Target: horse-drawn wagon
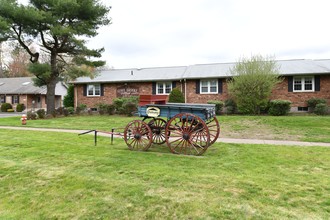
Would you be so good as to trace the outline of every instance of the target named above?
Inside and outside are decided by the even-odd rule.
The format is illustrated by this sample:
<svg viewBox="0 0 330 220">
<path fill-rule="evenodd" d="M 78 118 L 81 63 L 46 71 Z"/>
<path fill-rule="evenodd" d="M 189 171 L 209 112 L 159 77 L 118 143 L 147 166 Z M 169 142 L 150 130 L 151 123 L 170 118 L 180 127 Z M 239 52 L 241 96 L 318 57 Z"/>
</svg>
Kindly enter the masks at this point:
<svg viewBox="0 0 330 220">
<path fill-rule="evenodd" d="M 178 103 L 168 103 L 160 96 L 150 96 L 150 103 L 147 105 L 146 96 L 140 96 L 140 105 L 138 109 L 138 115 L 144 119 L 140 120 L 135 120 L 127 124 L 124 130 L 124 139 L 130 150 L 141 150 L 145 151 L 149 149 L 152 144 L 166 144 L 172 152 L 177 154 L 200 155 L 204 153 L 210 145 L 212 145 L 217 139 L 219 137 L 220 129 L 219 123 L 216 117 L 214 104 L 200 104 Z"/>
</svg>

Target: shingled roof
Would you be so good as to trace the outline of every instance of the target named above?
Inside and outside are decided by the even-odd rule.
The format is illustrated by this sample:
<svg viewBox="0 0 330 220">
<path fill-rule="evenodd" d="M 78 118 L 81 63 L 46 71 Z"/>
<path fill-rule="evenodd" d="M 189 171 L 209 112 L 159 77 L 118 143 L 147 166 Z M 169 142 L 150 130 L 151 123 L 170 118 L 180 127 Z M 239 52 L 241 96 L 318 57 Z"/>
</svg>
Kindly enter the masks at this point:
<svg viewBox="0 0 330 220">
<path fill-rule="evenodd" d="M 18 77 L 16 78 L 0 78 L 0 94 L 6 94 L 4 95 L 15 94 L 40 94 L 44 95 L 48 92 L 46 86 L 38 87 L 34 85 L 33 78 L 29 77 Z M 55 91 L 56 96 L 57 95 L 63 95 L 59 92 Z"/>
<path fill-rule="evenodd" d="M 83 83 L 98 83 L 109 82 L 113 83 L 118 82 L 135 82 L 158 81 L 163 81 L 170 80 L 168 81 L 187 79 L 216 78 L 226 78 L 231 76 L 230 70 L 234 67 L 236 63 L 215 63 L 211 64 L 199 64 L 187 66 L 169 67 L 164 67 L 146 68 L 138 69 L 134 68 L 130 69 L 117 69 L 101 71 L 98 76 L 92 79 L 87 77 L 81 77 L 72 82 L 76 84 Z M 280 75 L 297 75 L 320 74 L 330 74 L 330 60 L 305 60 L 280 60 L 276 61 L 279 67 Z"/>
</svg>

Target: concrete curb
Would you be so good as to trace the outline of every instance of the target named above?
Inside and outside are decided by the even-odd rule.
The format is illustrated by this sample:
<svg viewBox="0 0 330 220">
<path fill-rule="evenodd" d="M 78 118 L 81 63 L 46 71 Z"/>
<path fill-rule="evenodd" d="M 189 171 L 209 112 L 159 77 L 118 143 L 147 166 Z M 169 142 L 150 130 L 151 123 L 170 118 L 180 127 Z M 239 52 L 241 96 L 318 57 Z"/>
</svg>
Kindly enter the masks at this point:
<svg viewBox="0 0 330 220">
<path fill-rule="evenodd" d="M 262 144 L 277 145 L 298 146 L 304 146 L 308 147 L 315 146 L 330 147 L 330 143 L 314 142 L 289 141 L 283 140 L 270 140 L 248 139 L 242 139 L 224 138 L 220 138 L 222 137 L 218 138 L 217 142 L 226 143 L 247 144 Z M 65 129 L 43 128 L 19 127 L 7 126 L 6 126 L 0 126 L 0 129 L 22 130 L 36 131 L 57 132 L 75 133 L 76 134 L 82 133 L 87 131 L 89 130 L 77 130 Z M 109 137 L 109 134 L 101 133 L 98 134 L 101 136 L 105 136 Z M 121 136 L 115 135 L 113 136 L 119 138 Z"/>
</svg>

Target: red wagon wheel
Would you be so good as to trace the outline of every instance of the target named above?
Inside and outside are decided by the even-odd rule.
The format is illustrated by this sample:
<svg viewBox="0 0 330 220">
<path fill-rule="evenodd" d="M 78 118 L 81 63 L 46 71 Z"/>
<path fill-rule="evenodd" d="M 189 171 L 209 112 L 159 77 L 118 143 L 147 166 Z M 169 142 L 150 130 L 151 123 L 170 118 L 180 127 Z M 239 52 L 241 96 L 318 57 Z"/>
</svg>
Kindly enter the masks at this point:
<svg viewBox="0 0 330 220">
<path fill-rule="evenodd" d="M 148 125 L 144 122 L 140 120 L 134 120 L 127 125 L 124 131 L 124 139 L 127 145 L 130 150 L 146 151 L 151 146 L 152 140 L 152 132 Z"/>
<path fill-rule="evenodd" d="M 216 117 L 213 117 L 213 118 L 207 121 L 206 120 L 206 124 L 209 130 L 210 134 L 210 144 L 211 146 L 214 142 L 215 143 L 219 136 L 220 132 L 220 126 L 218 121 Z"/>
<path fill-rule="evenodd" d="M 196 155 L 202 155 L 210 144 L 210 136 L 208 128 L 205 122 L 199 117 L 193 114 L 187 113 L 181 113 L 176 115 L 168 121 L 165 131 L 166 139 L 167 144 L 171 151 L 172 152 L 177 154 Z"/>
<path fill-rule="evenodd" d="M 159 145 L 165 143 L 165 130 L 166 122 L 164 119 L 160 118 L 155 118 L 148 122 L 148 126 L 149 126 L 152 132 L 152 142 Z"/>
</svg>

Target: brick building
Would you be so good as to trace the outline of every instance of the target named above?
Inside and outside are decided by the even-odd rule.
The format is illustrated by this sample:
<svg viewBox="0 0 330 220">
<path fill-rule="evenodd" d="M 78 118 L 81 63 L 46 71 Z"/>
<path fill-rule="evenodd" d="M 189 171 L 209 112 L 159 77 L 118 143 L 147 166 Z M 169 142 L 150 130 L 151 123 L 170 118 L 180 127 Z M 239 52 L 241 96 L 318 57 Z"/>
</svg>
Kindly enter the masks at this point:
<svg viewBox="0 0 330 220">
<path fill-rule="evenodd" d="M 47 90 L 45 86 L 41 87 L 35 86 L 32 77 L 17 77 L 15 78 L 0 78 L 0 107 L 2 103 L 8 103 L 12 104 L 14 110 L 18 103 L 24 104 L 27 111 L 32 110 L 42 109 L 46 109 L 46 96 Z M 60 82 L 56 85 L 55 94 L 55 104 L 56 108 L 63 106 L 62 101 L 67 92 L 67 86 Z"/>
<path fill-rule="evenodd" d="M 81 104 L 85 104 L 90 108 L 95 108 L 97 104 L 104 103 L 111 103 L 114 98 L 121 97 L 136 96 L 144 94 L 169 94 L 173 88 L 178 87 L 183 93 L 187 103 L 205 103 L 210 100 L 225 100 L 229 98 L 227 88 L 226 78 L 231 77 L 230 70 L 236 63 L 219 63 L 217 64 L 207 64 L 186 66 L 134 69 L 118 69 L 103 71 L 93 79 L 86 77 L 82 77 L 73 82 L 75 86 L 75 107 Z M 326 99 L 330 106 L 330 60 L 286 60 L 277 62 L 280 68 L 280 75 L 285 79 L 273 89 L 271 99 L 282 99 L 292 101 L 292 111 L 307 111 L 307 100 L 313 97 Z"/>
</svg>

